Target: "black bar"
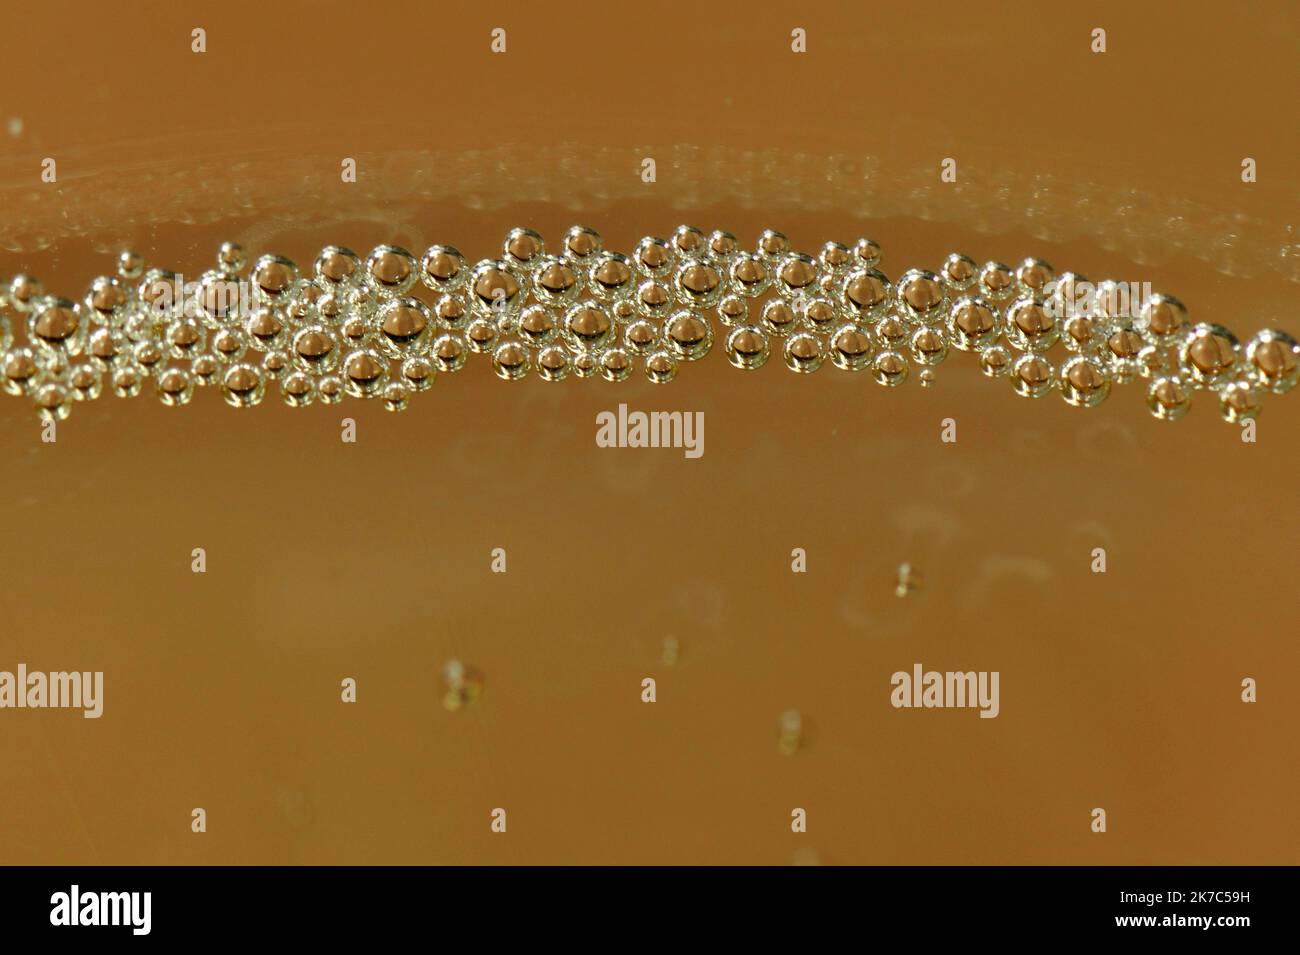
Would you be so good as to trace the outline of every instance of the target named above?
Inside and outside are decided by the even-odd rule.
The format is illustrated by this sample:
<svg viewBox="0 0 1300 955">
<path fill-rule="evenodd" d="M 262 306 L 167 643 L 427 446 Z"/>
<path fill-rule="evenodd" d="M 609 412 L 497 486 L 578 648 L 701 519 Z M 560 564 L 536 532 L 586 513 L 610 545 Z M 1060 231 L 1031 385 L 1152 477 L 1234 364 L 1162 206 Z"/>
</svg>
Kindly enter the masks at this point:
<svg viewBox="0 0 1300 955">
<path fill-rule="evenodd" d="M 38 936 L 51 941 L 198 941 L 291 940 L 296 943 L 424 937 L 439 945 L 455 940 L 488 947 L 510 932 L 535 933 L 535 944 L 583 938 L 619 949 L 636 936 L 680 943 L 703 930 L 726 933 L 730 941 L 832 938 L 839 932 L 863 941 L 905 931 L 928 943 L 943 938 L 974 940 L 1122 937 L 1184 941 L 1202 937 L 1230 943 L 1259 931 L 1295 935 L 1296 867 L 1058 867 L 522 868 L 341 867 L 79 868 L 0 868 L 0 920 L 6 940 Z M 53 925 L 51 919 L 70 922 L 75 884 L 82 918 L 118 917 L 119 925 Z M 149 892 L 148 934 L 134 932 L 144 924 L 143 897 L 102 899 L 99 893 Z"/>
</svg>

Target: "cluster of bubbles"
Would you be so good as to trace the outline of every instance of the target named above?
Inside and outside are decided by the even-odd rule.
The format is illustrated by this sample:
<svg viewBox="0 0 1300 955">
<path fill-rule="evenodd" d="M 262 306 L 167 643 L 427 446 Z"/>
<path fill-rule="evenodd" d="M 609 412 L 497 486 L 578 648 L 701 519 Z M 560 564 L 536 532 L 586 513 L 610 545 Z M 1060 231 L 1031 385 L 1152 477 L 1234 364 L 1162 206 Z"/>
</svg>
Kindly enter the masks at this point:
<svg viewBox="0 0 1300 955">
<path fill-rule="evenodd" d="M 510 381 L 534 374 L 547 381 L 598 376 L 617 383 L 640 371 L 655 384 L 673 380 L 682 364 L 705 357 L 720 336 L 728 362 L 740 369 L 758 369 L 776 352 L 794 373 L 811 374 L 827 363 L 846 372 L 867 371 L 881 386 L 901 385 L 914 367 L 926 388 L 951 350 L 973 352 L 986 376 L 1008 380 L 1016 393 L 1033 399 L 1056 391 L 1071 405 L 1090 408 L 1104 401 L 1115 383 L 1145 380 L 1148 406 L 1155 417 L 1172 421 L 1186 413 L 1196 389 L 1216 393 L 1223 416 L 1232 422 L 1257 414 L 1264 394 L 1288 392 L 1300 377 L 1300 345 L 1283 331 L 1262 330 L 1244 346 L 1220 324 L 1193 324 L 1184 305 L 1170 295 L 1149 295 L 1135 312 L 1114 308 L 1116 283 L 1104 282 L 1081 305 L 1086 278 L 1029 258 L 1016 267 L 952 254 L 934 271 L 911 269 L 892 282 L 880 269 L 881 247 L 870 239 L 823 245 L 815 256 L 793 251 L 785 234 L 766 229 L 752 251 L 740 247 L 734 234 L 682 225 L 667 238 L 643 237 L 629 255 L 607 250 L 597 231 L 575 225 L 552 252 L 531 228 L 511 229 L 498 257 L 471 264 L 454 246 L 434 245 L 419 258 L 399 246 L 381 245 L 364 258 L 340 245 L 323 249 L 308 272 L 287 258 L 267 254 L 250 263 L 238 244 L 222 244 L 214 268 L 190 284 L 123 251 L 115 274 L 96 277 L 80 302 L 46 294 L 36 278 L 18 275 L 0 291 L 0 387 L 33 400 L 40 416 L 62 420 L 76 401 L 97 398 L 105 388 L 124 398 L 151 389 L 166 406 L 184 405 L 201 386 L 214 385 L 235 408 L 260 404 L 272 383 L 289 406 L 339 402 L 345 396 L 379 399 L 394 412 L 476 354 L 488 356 L 497 375 Z M 13 324 L 26 325 L 27 344 L 14 345 Z"/>
</svg>

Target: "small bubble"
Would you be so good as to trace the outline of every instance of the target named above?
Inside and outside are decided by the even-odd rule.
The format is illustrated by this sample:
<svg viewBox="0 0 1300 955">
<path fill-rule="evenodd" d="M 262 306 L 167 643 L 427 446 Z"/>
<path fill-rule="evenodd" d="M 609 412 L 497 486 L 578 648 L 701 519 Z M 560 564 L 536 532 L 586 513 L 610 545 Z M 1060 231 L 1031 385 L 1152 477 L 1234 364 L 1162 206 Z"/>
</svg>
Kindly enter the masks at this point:
<svg viewBox="0 0 1300 955">
<path fill-rule="evenodd" d="M 664 665 L 670 666 L 677 663 L 679 656 L 679 642 L 677 637 L 670 635 L 664 638 L 662 652 L 662 661 Z"/>
<path fill-rule="evenodd" d="M 779 725 L 778 749 L 784 755 L 793 755 L 800 747 L 802 742 L 803 720 L 799 711 L 791 709 L 781 714 Z"/>
<path fill-rule="evenodd" d="M 923 583 L 923 579 L 919 571 L 908 563 L 903 563 L 898 567 L 895 583 L 895 592 L 896 596 L 903 598 L 920 589 Z"/>
<path fill-rule="evenodd" d="M 453 659 L 444 666 L 442 674 L 444 690 L 443 705 L 448 711 L 455 711 L 475 703 L 481 698 L 484 681 L 482 674 L 477 670 Z"/>
</svg>

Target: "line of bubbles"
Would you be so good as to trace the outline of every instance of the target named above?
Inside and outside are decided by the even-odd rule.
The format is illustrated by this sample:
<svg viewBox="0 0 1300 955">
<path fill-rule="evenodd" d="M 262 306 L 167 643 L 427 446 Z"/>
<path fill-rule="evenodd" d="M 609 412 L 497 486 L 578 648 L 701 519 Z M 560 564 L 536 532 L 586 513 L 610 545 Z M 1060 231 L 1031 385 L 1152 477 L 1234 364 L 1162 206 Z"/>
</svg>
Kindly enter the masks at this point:
<svg viewBox="0 0 1300 955">
<path fill-rule="evenodd" d="M 297 408 L 351 397 L 380 399 L 388 410 L 401 411 L 441 375 L 459 371 L 471 355 L 486 355 L 502 379 L 629 378 L 637 368 L 654 384 L 672 381 L 682 365 L 708 355 L 720 334 L 727 360 L 738 369 L 758 369 L 776 352 L 791 371 L 809 375 L 827 363 L 846 372 L 867 371 L 882 386 L 898 386 L 916 369 L 921 386 L 928 387 L 951 350 L 974 353 L 985 376 L 1009 381 L 1016 394 L 1036 399 L 1055 391 L 1074 407 L 1095 407 L 1117 383 L 1146 382 L 1148 409 L 1160 420 L 1180 419 L 1198 390 L 1214 393 L 1226 421 L 1256 416 L 1266 394 L 1290 391 L 1300 377 L 1300 345 L 1287 333 L 1267 328 L 1243 344 L 1221 324 L 1193 323 L 1184 304 L 1166 294 L 1129 295 L 1130 284 L 1090 280 L 1031 257 L 1015 267 L 953 253 L 934 271 L 912 268 L 894 282 L 880 270 L 881 246 L 865 237 L 850 245 L 827 241 L 815 256 L 794 251 L 784 233 L 765 229 L 752 251 L 741 248 L 734 234 L 682 225 L 667 238 L 643 237 L 629 255 L 610 251 L 593 228 L 572 226 L 553 253 L 531 228 L 511 229 L 498 256 L 471 264 L 454 246 L 434 245 L 419 258 L 398 246 L 380 245 L 364 258 L 341 245 L 322 248 L 308 275 L 284 256 L 266 254 L 251 262 L 236 242 L 221 245 L 213 268 L 191 283 L 124 250 L 114 275 L 96 277 L 80 302 L 46 293 L 38 279 L 22 274 L 0 287 L 0 388 L 30 398 L 42 419 L 64 420 L 76 402 L 111 393 L 130 398 L 151 389 L 166 406 L 186 405 L 201 387 L 212 386 L 235 408 L 258 405 L 274 383 L 283 402 Z M 13 326 L 26 329 L 26 343 L 14 343 Z"/>
</svg>

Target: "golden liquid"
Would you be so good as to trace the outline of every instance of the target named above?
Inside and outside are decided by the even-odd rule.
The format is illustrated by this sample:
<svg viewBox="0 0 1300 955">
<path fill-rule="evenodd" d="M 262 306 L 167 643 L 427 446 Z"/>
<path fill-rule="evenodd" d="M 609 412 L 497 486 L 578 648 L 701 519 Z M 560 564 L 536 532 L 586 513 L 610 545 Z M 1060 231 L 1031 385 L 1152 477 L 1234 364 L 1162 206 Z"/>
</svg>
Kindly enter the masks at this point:
<svg viewBox="0 0 1300 955">
<path fill-rule="evenodd" d="M 1019 398 L 958 353 L 940 366 L 933 387 L 878 388 L 866 374 L 730 368 L 718 328 L 713 353 L 661 389 L 643 379 L 500 382 L 479 355 L 393 416 L 376 401 L 292 410 L 273 400 L 236 412 L 205 387 L 181 410 L 144 396 L 80 404 L 49 445 L 25 402 L 0 396 L 6 598 L 0 668 L 105 670 L 105 716 L 87 721 L 74 711 L 0 710 L 0 863 L 784 863 L 812 856 L 825 863 L 1296 863 L 1295 560 L 1296 397 L 1269 398 L 1252 445 L 1200 393 L 1176 425 L 1151 418 L 1140 385 L 1120 386 L 1094 411 Z M 868 234 L 884 246 L 882 269 L 935 268 L 952 250 L 1015 264 L 1029 254 L 1094 277 L 1147 281 L 1244 337 L 1271 323 L 1296 332 L 1298 134 L 1290 116 L 1297 23 L 1286 3 L 1196 17 L 1175 4 L 1112 5 L 1091 13 L 941 4 L 930 14 L 825 3 L 806 11 L 686 3 L 564 17 L 522 6 L 387 4 L 358 25 L 354 5 L 177 7 L 130 3 L 103 10 L 24 9 L 24 34 L 2 37 L 9 135 L 0 156 L 0 275 L 27 271 L 74 299 L 123 246 L 197 277 L 225 239 L 309 264 L 322 245 L 457 245 L 471 261 L 497 252 L 508 228 L 525 224 L 552 241 L 581 221 L 622 252 L 683 222 L 733 231 L 747 247 L 770 226 L 803 251 Z M 928 668 L 1001 671 L 1001 715 L 891 709 L 889 675 L 920 661 Z M 595 415 L 618 406 L 705 412 L 707 453 L 596 448 Z M 447 707 L 449 660 L 482 676 L 472 703 Z M 902 563 L 925 584 L 896 597 Z M 1109 52 L 1088 51 L 1093 26 L 1107 27 Z M 1239 702 L 1242 678 L 1259 680 L 1259 703 Z M 508 29 L 508 53 L 488 52 L 494 26 Z M 58 183 L 39 182 L 41 158 L 57 158 Z M 808 30 L 808 54 L 790 53 L 792 27 Z M 939 182 L 942 158 L 958 159 L 958 183 Z M 808 810 L 808 833 L 790 833 L 791 808 Z M 507 834 L 489 832 L 493 808 L 509 810 Z M 958 419 L 957 444 L 939 442 L 943 418 Z M 356 418 L 357 443 L 339 441 L 341 417 Z M 1089 572 L 1095 546 L 1108 549 L 1107 574 Z M 358 703 L 339 702 L 344 677 L 358 680 Z M 790 573 L 793 547 L 808 551 L 807 574 Z M 206 548 L 207 574 L 190 573 L 192 548 Z M 1096 806 L 1108 810 L 1107 834 L 1088 831 Z M 1259 181 L 1240 182 L 1244 156 L 1258 160 Z M 494 547 L 507 549 L 508 573 L 490 573 Z M 202 806 L 209 831 L 190 833 L 190 809 Z M 207 29 L 208 52 L 190 52 L 193 27 Z M 340 182 L 342 158 L 357 160 L 358 182 Z M 657 703 L 641 703 L 643 678 L 657 679 Z M 643 157 L 657 158 L 657 182 L 640 180 Z"/>
</svg>

